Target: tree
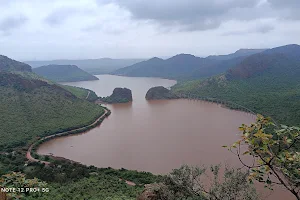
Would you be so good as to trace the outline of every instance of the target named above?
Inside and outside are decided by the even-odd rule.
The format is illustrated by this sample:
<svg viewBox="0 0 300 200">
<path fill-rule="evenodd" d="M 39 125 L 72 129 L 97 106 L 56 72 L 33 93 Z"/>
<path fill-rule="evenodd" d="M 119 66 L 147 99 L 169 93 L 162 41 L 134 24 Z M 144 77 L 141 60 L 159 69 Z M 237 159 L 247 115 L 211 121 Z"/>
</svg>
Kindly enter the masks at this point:
<svg viewBox="0 0 300 200">
<path fill-rule="evenodd" d="M 32 179 L 26 179 L 24 174 L 23 174 L 19 172 L 12 172 L 14 173 L 3 175 L 0 179 L 0 185 L 2 188 L 15 189 L 15 191 L 11 191 L 7 192 L 7 196 L 12 198 L 13 199 L 20 199 L 30 194 L 29 190 L 25 190 L 27 189 L 34 188 L 41 190 L 47 186 L 46 182 L 42 182 L 36 178 Z M 43 192 L 41 191 L 39 192 L 33 194 L 35 195 L 39 195 Z"/>
<path fill-rule="evenodd" d="M 300 154 L 299 150 L 300 128 L 296 127 L 289 127 L 281 124 L 280 129 L 270 118 L 266 118 L 258 114 L 256 122 L 248 126 L 244 124 L 240 127 L 242 134 L 242 138 L 227 148 L 238 157 L 240 161 L 250 171 L 248 178 L 251 181 L 256 180 L 264 183 L 271 189 L 274 184 L 282 185 L 299 200 L 300 200 Z M 252 156 L 253 160 L 251 165 L 247 164 L 243 159 L 244 154 Z"/>
<path fill-rule="evenodd" d="M 175 169 L 168 175 L 164 179 L 162 183 L 148 185 L 145 190 L 141 195 L 140 199 L 167 200 L 179 199 L 184 200 L 254 200 L 258 199 L 255 188 L 247 180 L 248 174 L 238 169 L 234 169 L 226 167 L 222 176 L 220 176 L 220 166 L 212 166 L 209 171 L 212 175 L 206 173 L 207 169 L 204 167 L 194 167 L 185 165 L 178 169 Z M 212 177 L 212 179 L 208 181 L 208 177 Z"/>
</svg>

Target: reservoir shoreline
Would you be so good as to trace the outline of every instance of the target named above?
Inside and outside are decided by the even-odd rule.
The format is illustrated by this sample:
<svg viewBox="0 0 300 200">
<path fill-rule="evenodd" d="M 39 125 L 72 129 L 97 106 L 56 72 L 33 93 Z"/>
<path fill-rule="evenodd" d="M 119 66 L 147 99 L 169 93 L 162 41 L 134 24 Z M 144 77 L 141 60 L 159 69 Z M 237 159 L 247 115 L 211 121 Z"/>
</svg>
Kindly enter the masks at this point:
<svg viewBox="0 0 300 200">
<path fill-rule="evenodd" d="M 82 87 L 95 91 L 98 96 L 109 96 L 115 87 L 124 87 L 132 89 L 133 101 L 132 103 L 105 105 L 111 110 L 112 114 L 100 126 L 89 131 L 85 134 L 75 135 L 71 137 L 63 137 L 55 138 L 40 145 L 37 152 L 43 155 L 53 155 L 70 159 L 88 166 L 93 165 L 100 168 L 105 168 L 110 167 L 116 169 L 125 169 L 149 172 L 156 174 L 166 174 L 179 167 L 183 164 L 194 165 L 216 165 L 222 163 L 228 164 L 233 167 L 241 167 L 239 160 L 232 154 L 222 147 L 224 145 L 230 145 L 239 139 L 240 135 L 238 128 L 241 124 L 249 124 L 254 122 L 255 115 L 238 110 L 234 110 L 226 108 L 222 105 L 207 101 L 182 99 L 172 100 L 157 100 L 145 101 L 145 95 L 151 87 L 159 86 L 170 87 L 176 83 L 175 81 L 147 78 L 141 78 L 119 77 L 107 75 L 100 75 L 98 81 L 87 82 L 65 83 L 73 86 Z M 279 200 L 285 197 L 285 192 L 278 191 L 271 195 L 269 199 Z"/>
<path fill-rule="evenodd" d="M 32 157 L 32 153 L 34 153 L 39 157 L 42 155 L 38 154 L 36 150 L 40 147 L 39 146 L 46 142 L 54 139 L 59 137 L 75 135 L 80 134 L 94 128 L 95 127 L 101 124 L 105 118 L 109 116 L 112 113 L 108 109 L 103 107 L 104 111 L 94 122 L 88 125 L 78 128 L 68 131 L 58 133 L 40 138 L 39 140 L 30 145 L 30 146 L 27 151 L 26 156 L 27 159 L 32 162 L 39 162 L 44 164 L 47 165 L 51 164 L 51 162 L 46 161 L 39 159 L 41 158 L 35 158 L 33 155 Z M 64 159 L 68 160 L 70 159 L 65 158 Z M 54 159 L 56 158 L 52 156 Z M 72 161 L 75 162 L 77 161 Z"/>
</svg>

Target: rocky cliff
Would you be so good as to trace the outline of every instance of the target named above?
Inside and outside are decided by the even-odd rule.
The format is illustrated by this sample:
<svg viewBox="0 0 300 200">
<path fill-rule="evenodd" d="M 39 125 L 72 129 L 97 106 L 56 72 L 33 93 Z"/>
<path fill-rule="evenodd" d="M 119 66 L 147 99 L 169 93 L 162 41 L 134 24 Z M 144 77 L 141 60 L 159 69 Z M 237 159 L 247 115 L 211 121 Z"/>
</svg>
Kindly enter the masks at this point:
<svg viewBox="0 0 300 200">
<path fill-rule="evenodd" d="M 100 98 L 100 101 L 108 103 L 124 103 L 131 102 L 132 100 L 132 93 L 130 89 L 124 88 L 115 88 L 112 95 L 107 97 Z"/>
<path fill-rule="evenodd" d="M 166 88 L 165 88 L 162 86 L 157 86 L 159 87 L 154 87 L 149 89 L 147 93 L 145 98 L 148 100 L 152 100 L 165 99 L 175 99 L 179 97 L 177 96 L 171 92 L 171 91 Z"/>
</svg>

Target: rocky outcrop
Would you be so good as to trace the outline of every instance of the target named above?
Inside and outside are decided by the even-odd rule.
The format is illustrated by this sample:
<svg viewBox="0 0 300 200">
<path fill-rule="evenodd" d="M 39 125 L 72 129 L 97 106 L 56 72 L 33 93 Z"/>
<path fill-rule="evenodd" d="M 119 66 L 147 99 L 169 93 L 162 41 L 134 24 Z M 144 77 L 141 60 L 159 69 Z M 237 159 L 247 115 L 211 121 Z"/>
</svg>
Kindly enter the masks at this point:
<svg viewBox="0 0 300 200">
<path fill-rule="evenodd" d="M 131 102 L 132 100 L 132 93 L 130 89 L 124 88 L 115 88 L 112 95 L 107 97 L 100 98 L 99 100 L 103 102 L 110 103 L 124 103 Z"/>
<path fill-rule="evenodd" d="M 159 87 L 154 87 L 149 89 L 147 93 L 145 98 L 148 100 L 152 100 L 167 99 L 175 99 L 179 97 L 176 95 L 166 88 L 165 88 L 162 86 L 157 86 Z"/>
</svg>

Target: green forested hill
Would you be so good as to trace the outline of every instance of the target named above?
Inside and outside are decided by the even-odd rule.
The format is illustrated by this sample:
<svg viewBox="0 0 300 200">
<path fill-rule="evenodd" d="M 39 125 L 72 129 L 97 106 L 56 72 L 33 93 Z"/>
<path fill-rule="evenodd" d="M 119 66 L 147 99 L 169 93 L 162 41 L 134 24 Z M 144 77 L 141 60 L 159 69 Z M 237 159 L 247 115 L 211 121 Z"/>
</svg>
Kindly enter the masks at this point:
<svg viewBox="0 0 300 200">
<path fill-rule="evenodd" d="M 74 65 L 46 65 L 48 66 L 37 67 L 39 68 L 34 68 L 33 71 L 39 75 L 44 77 L 47 79 L 57 82 L 70 82 L 83 81 L 94 80 L 98 80 L 98 78 L 81 69 Z"/>
<path fill-rule="evenodd" d="M 98 117 L 103 111 L 101 107 L 78 98 L 71 93 L 56 85 L 51 85 L 43 81 L 37 80 L 31 80 L 15 74 L 7 73 L 0 73 L 0 122 L 1 126 L 0 133 L 1 137 L 0 146 L 3 148 L 21 146 L 26 144 L 30 140 L 37 136 L 43 136 L 52 134 L 56 132 L 85 125 L 90 123 Z"/>
<path fill-rule="evenodd" d="M 73 86 L 63 85 L 59 85 L 63 88 L 67 90 L 73 94 L 77 97 L 81 99 L 85 99 L 92 102 L 98 99 L 98 97 L 96 93 L 94 91 L 83 88 Z"/>
<path fill-rule="evenodd" d="M 30 66 L 27 64 L 13 60 L 5 56 L 1 55 L 0 56 L 0 72 L 3 71 L 8 71 L 10 72 L 15 71 L 30 72 L 32 71 Z"/>
<path fill-rule="evenodd" d="M 271 116 L 280 123 L 291 125 L 300 125 L 300 62 L 296 58 L 300 58 L 300 46 L 289 45 L 283 47 L 267 50 L 267 52 L 254 55 L 247 58 L 235 67 L 229 70 L 224 74 L 206 79 L 181 83 L 172 88 L 176 93 L 191 94 L 201 97 L 210 97 L 234 102 L 246 107 L 258 113 Z"/>
</svg>

